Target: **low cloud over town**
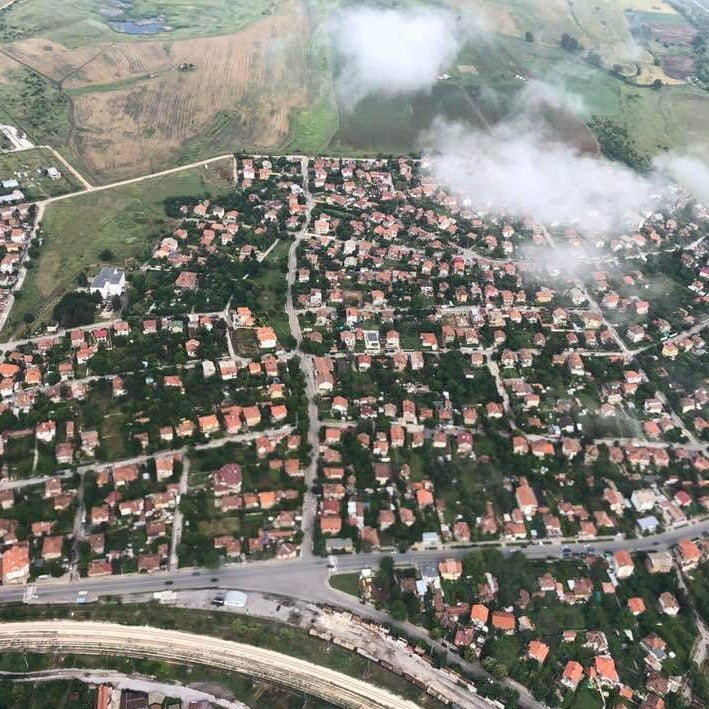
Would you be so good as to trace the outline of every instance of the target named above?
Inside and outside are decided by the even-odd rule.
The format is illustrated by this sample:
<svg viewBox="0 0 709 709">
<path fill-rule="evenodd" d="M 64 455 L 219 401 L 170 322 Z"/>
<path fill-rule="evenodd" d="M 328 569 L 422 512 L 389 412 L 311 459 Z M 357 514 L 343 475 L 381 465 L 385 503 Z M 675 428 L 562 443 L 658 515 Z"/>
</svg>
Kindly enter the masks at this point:
<svg viewBox="0 0 709 709">
<path fill-rule="evenodd" d="M 354 105 L 365 96 L 378 93 L 388 95 L 428 90 L 436 80 L 437 76 L 447 68 L 457 55 L 465 39 L 482 26 L 483 21 L 481 16 L 467 18 L 457 17 L 449 11 L 419 8 L 406 11 L 359 6 L 336 13 L 331 23 L 335 46 L 339 51 L 341 65 L 337 81 L 338 92 L 345 104 Z"/>
</svg>

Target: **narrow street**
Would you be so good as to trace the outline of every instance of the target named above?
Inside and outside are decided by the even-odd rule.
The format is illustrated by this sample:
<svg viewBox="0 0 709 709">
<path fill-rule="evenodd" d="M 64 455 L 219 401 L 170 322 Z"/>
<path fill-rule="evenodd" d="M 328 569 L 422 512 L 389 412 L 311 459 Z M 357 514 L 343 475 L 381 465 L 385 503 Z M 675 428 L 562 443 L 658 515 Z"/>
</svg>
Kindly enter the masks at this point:
<svg viewBox="0 0 709 709">
<path fill-rule="evenodd" d="M 186 702 L 199 701 L 205 701 L 224 709 L 250 709 L 247 705 L 240 702 L 218 698 L 209 692 L 183 685 L 160 681 L 134 674 L 128 675 L 112 670 L 69 668 L 54 669 L 20 673 L 0 671 L 0 679 L 6 679 L 18 682 L 27 682 L 36 683 L 75 680 L 91 685 L 109 684 L 118 689 L 150 693 L 158 692 L 171 697 L 176 697 Z"/>
<path fill-rule="evenodd" d="M 305 221 L 290 247 L 288 255 L 287 290 L 285 311 L 288 317 L 290 331 L 296 342 L 295 353 L 305 380 L 308 403 L 308 441 L 312 449 L 311 460 L 305 475 L 306 491 L 304 495 L 302 520 L 303 540 L 301 546 L 301 557 L 311 557 L 312 551 L 315 517 L 317 509 L 317 501 L 312 489 L 317 473 L 317 461 L 319 445 L 319 434 L 320 424 L 316 400 L 315 371 L 312 357 L 301 350 L 302 336 L 298 315 L 293 303 L 293 286 L 295 282 L 297 267 L 297 250 L 300 243 L 307 238 L 314 201 L 309 189 L 309 160 L 304 156 L 301 160 L 301 170 L 306 201 Z"/>
<path fill-rule="evenodd" d="M 78 504 L 74 520 L 73 535 L 70 558 L 70 578 L 75 579 L 79 578 L 78 563 L 79 565 L 79 543 L 84 540 L 85 536 L 84 518 L 85 516 L 84 490 L 85 475 L 81 474 L 79 486 L 77 493 L 78 497 Z"/>
<path fill-rule="evenodd" d="M 701 668 L 707 660 L 709 652 L 709 629 L 703 619 L 697 611 L 688 590 L 683 572 L 677 567 L 675 571 L 679 586 L 683 591 L 688 602 L 695 621 L 698 634 L 693 646 L 691 654 L 692 661 L 696 663 Z"/>
<path fill-rule="evenodd" d="M 170 552 L 169 569 L 173 570 L 177 569 L 179 564 L 178 551 L 179 545 L 181 541 L 184 520 L 179 505 L 180 500 L 178 497 L 173 519 Z M 179 483 L 179 493 L 180 497 L 188 492 L 188 487 L 190 464 L 191 457 L 189 455 L 183 456 L 182 463 L 182 472 Z"/>
</svg>

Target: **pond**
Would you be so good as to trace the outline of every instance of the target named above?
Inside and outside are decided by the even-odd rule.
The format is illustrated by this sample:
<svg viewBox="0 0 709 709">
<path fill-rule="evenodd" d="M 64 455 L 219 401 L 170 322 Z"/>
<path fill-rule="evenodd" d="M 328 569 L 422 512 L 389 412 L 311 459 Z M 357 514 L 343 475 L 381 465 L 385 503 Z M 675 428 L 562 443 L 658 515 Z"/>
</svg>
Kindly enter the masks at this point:
<svg viewBox="0 0 709 709">
<path fill-rule="evenodd" d="M 118 21 L 110 21 L 111 28 L 119 32 L 134 35 L 145 35 L 156 34 L 167 29 L 163 17 L 156 17 L 156 18 L 141 20 L 133 20 L 129 19 Z"/>
</svg>

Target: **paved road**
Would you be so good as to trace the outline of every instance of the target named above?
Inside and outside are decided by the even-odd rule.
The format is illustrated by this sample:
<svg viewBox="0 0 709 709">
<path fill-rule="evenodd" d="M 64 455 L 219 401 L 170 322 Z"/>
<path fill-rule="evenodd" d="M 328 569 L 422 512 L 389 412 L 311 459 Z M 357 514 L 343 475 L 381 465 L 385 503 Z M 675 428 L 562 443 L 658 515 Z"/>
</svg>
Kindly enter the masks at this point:
<svg viewBox="0 0 709 709">
<path fill-rule="evenodd" d="M 342 605 L 343 597 L 332 590 L 327 583 L 328 562 L 325 558 L 313 556 L 292 560 L 274 560 L 228 564 L 217 570 L 197 569 L 186 569 L 150 574 L 132 574 L 79 580 L 71 584 L 64 580 L 49 580 L 36 586 L 39 603 L 63 602 L 75 600 L 78 591 L 86 591 L 92 596 L 118 595 L 126 593 L 145 593 L 169 588 L 189 590 L 212 585 L 211 578 L 217 579 L 214 585 L 222 587 L 275 593 L 317 603 Z M 563 548 L 568 545 L 573 551 L 584 552 L 588 546 L 597 554 L 609 551 L 628 550 L 632 552 L 671 549 L 682 538 L 698 536 L 705 532 L 709 534 L 709 519 L 703 519 L 653 537 L 590 542 L 558 541 L 548 544 L 509 544 L 501 546 L 504 553 L 520 552 L 531 559 L 559 558 L 563 556 Z M 394 555 L 395 563 L 400 566 L 414 566 L 439 560 L 444 557 L 462 557 L 476 546 L 431 550 L 414 550 Z M 337 573 L 359 572 L 362 568 L 377 567 L 386 552 L 337 556 Z M 22 601 L 25 588 L 21 586 L 0 586 L 0 603 Z"/>
<path fill-rule="evenodd" d="M 189 473 L 191 461 L 190 456 L 183 456 L 182 463 L 183 467 L 179 483 L 179 495 L 175 509 L 173 519 L 172 534 L 171 538 L 169 566 L 170 570 L 174 570 L 178 568 L 179 563 L 178 550 L 181 540 L 183 529 L 183 515 L 180 508 L 180 498 L 188 492 Z"/>
<path fill-rule="evenodd" d="M 673 336 L 630 351 L 634 355 L 655 347 L 659 347 L 667 343 L 674 343 L 699 333 L 703 330 L 709 327 L 709 316 L 701 318 L 694 326 L 680 332 Z"/>
<path fill-rule="evenodd" d="M 303 538 L 301 544 L 301 555 L 306 559 L 311 557 L 317 506 L 317 499 L 312 491 L 317 475 L 317 465 L 320 423 L 316 401 L 317 392 L 315 384 L 315 375 L 312 356 L 301 350 L 302 334 L 297 312 L 294 307 L 293 296 L 293 286 L 295 282 L 297 267 L 297 247 L 307 237 L 311 219 L 311 214 L 314 203 L 309 187 L 309 159 L 301 158 L 301 172 L 306 200 L 305 221 L 289 249 L 288 257 L 287 288 L 285 311 L 288 318 L 290 332 L 296 343 L 294 351 L 305 380 L 308 403 L 308 441 L 312 450 L 310 463 L 305 473 L 304 481 L 306 488 L 303 501 L 302 522 Z"/>
<path fill-rule="evenodd" d="M 90 654 L 113 654 L 121 656 L 144 657 L 191 664 L 199 664 L 234 672 L 310 694 L 349 709 L 416 709 L 416 705 L 374 685 L 333 670 L 280 653 L 252 646 L 201 635 L 151 627 L 127 626 L 110 623 L 66 621 L 31 621 L 0 624 L 0 648 L 6 651 L 56 652 Z"/>
<path fill-rule="evenodd" d="M 69 333 L 76 330 L 87 333 L 99 329 L 112 327 L 117 323 L 121 321 L 120 319 L 111 319 L 82 326 L 78 326 L 70 329 L 59 329 L 54 332 L 49 332 L 43 335 L 20 339 L 10 340 L 0 344 L 0 352 L 12 350 L 27 344 L 37 343 L 44 340 L 53 339 L 62 339 Z"/>
</svg>

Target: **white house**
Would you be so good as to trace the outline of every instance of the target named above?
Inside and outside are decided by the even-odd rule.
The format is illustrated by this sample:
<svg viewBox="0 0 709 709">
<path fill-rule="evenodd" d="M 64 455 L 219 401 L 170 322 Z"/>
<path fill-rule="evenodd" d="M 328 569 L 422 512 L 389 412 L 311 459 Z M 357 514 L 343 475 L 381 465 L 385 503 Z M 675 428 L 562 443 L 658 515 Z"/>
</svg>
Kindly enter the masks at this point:
<svg viewBox="0 0 709 709">
<path fill-rule="evenodd" d="M 638 489 L 633 492 L 631 496 L 631 502 L 634 508 L 639 512 L 646 512 L 653 509 L 657 501 L 655 493 L 649 489 Z"/>
<path fill-rule="evenodd" d="M 99 273 L 92 280 L 90 286 L 91 293 L 100 293 L 103 299 L 106 300 L 114 296 L 123 294 L 125 290 L 125 273 L 113 267 L 103 267 Z"/>
</svg>

